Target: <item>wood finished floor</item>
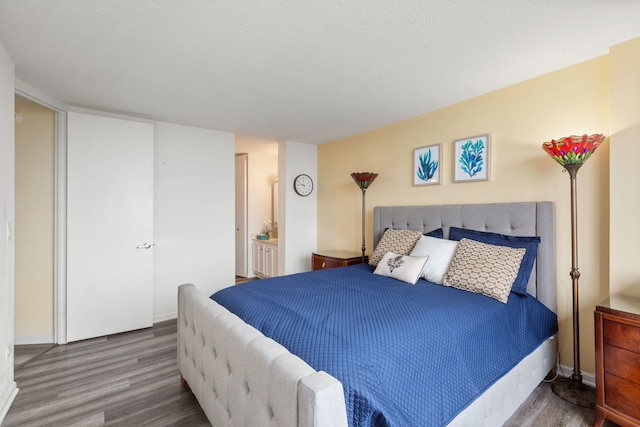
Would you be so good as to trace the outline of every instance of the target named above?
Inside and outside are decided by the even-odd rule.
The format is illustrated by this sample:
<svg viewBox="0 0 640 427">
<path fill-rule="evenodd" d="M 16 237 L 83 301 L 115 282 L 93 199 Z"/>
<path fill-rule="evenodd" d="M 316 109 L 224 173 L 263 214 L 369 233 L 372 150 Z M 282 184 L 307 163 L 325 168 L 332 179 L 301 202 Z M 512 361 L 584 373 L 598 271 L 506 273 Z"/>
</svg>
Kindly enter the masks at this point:
<svg viewBox="0 0 640 427">
<path fill-rule="evenodd" d="M 3 424 L 4 427 L 29 426 L 209 426 L 208 422 L 193 394 L 180 386 L 176 355 L 176 320 L 157 323 L 152 328 L 61 345 L 17 346 L 15 350 L 16 362 L 15 378 L 20 391 Z M 505 425 L 509 427 L 531 427 L 535 426 L 566 427 L 591 426 L 593 422 L 593 410 L 574 406 L 558 398 L 550 389 L 548 384 L 542 383 Z M 610 422 L 606 426 L 616 426 Z"/>
<path fill-rule="evenodd" d="M 15 379 L 20 390 L 2 426 L 210 426 L 192 393 L 181 386 L 177 366 L 176 320 L 156 324 L 152 328 L 82 341 L 60 346 L 51 346 L 43 353 L 37 350 L 35 357 L 16 365 Z M 15 350 L 16 358 L 22 360 L 22 352 L 31 352 L 30 346 L 17 346 Z"/>
</svg>

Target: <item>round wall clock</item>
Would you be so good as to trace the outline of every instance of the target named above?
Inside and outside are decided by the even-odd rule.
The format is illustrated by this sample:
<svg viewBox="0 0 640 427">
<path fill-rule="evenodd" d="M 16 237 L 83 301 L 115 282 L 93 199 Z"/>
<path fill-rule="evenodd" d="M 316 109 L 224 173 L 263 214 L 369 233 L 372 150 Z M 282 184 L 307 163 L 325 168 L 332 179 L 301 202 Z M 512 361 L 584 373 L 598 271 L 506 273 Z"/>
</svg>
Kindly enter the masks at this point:
<svg viewBox="0 0 640 427">
<path fill-rule="evenodd" d="M 313 181 L 308 175 L 304 174 L 299 174 L 301 175 L 296 176 L 293 182 L 294 191 L 301 196 L 308 196 L 312 192 L 313 188 Z"/>
</svg>

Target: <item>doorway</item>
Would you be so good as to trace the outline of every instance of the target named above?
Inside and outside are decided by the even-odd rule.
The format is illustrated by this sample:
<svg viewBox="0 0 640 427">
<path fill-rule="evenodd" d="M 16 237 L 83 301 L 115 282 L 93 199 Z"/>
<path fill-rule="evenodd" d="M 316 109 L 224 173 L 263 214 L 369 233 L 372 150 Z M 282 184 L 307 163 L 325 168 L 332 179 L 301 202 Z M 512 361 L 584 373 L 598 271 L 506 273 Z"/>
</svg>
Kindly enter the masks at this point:
<svg viewBox="0 0 640 427">
<path fill-rule="evenodd" d="M 235 159 L 235 229 L 236 267 L 235 271 L 236 278 L 248 278 L 248 259 L 247 218 L 248 214 L 247 209 L 247 203 L 248 193 L 247 178 L 248 154 L 236 154 Z"/>
<path fill-rule="evenodd" d="M 240 134 L 235 134 L 236 167 L 236 181 L 235 185 L 236 195 L 236 279 L 256 277 L 253 266 L 252 246 L 255 235 L 260 233 L 264 226 L 266 221 L 270 221 L 272 229 L 277 225 L 277 213 L 278 193 L 274 194 L 274 184 L 278 179 L 278 157 L 279 143 L 275 140 Z M 272 234 L 273 239 L 278 234 Z M 271 242 L 277 244 L 275 240 Z"/>
<path fill-rule="evenodd" d="M 15 187 L 16 191 L 15 232 L 15 345 L 53 343 L 55 338 L 55 175 L 56 115 L 55 111 L 19 95 L 15 95 Z"/>
</svg>

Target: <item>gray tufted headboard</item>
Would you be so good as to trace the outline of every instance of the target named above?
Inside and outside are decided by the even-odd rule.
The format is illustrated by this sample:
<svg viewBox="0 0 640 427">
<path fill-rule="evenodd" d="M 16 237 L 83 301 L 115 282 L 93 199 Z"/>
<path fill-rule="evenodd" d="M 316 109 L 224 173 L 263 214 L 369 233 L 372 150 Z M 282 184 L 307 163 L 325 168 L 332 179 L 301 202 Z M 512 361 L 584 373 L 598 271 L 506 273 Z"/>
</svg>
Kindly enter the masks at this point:
<svg viewBox="0 0 640 427">
<path fill-rule="evenodd" d="M 553 202 L 518 202 L 512 203 L 469 204 L 412 206 L 383 206 L 374 208 L 373 236 L 374 248 L 387 228 L 421 230 L 426 232 L 442 227 L 446 239 L 451 226 L 518 236 L 540 236 L 541 240 L 535 264 L 526 290 L 553 311 L 557 312 L 556 291 L 555 217 L 555 206 Z"/>
</svg>

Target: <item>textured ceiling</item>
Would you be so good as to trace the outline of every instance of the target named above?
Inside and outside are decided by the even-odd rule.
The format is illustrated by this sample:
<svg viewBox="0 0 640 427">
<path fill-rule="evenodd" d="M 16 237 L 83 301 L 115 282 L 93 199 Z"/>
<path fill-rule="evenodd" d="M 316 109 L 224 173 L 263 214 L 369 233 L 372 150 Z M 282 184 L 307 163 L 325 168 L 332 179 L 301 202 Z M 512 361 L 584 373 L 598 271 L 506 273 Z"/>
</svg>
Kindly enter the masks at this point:
<svg viewBox="0 0 640 427">
<path fill-rule="evenodd" d="M 317 143 L 330 141 L 415 116 L 607 53 L 612 45 L 640 36 L 640 0 L 301 0 L 218 1 L 209 0 L 0 0 L 0 40 L 16 63 L 16 78 L 69 105 L 282 140 Z"/>
</svg>

